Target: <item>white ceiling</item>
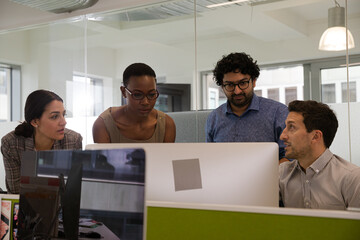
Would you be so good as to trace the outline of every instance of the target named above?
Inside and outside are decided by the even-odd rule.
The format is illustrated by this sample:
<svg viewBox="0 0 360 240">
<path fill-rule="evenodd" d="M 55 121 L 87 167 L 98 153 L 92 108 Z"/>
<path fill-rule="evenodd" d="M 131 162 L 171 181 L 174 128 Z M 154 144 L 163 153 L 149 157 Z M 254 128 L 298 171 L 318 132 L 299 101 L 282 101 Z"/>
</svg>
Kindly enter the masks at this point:
<svg viewBox="0 0 360 240">
<path fill-rule="evenodd" d="M 247 48 L 261 45 L 279 47 L 293 45 L 304 44 L 303 49 L 309 49 L 300 53 L 312 57 L 321 57 L 321 53 L 317 53 L 317 56 L 310 56 L 311 49 L 315 49 L 322 32 L 327 28 L 327 20 L 328 8 L 335 7 L 334 0 L 270 0 L 258 2 L 253 5 L 243 4 L 238 4 L 212 9 L 202 7 L 209 2 L 215 3 L 223 0 L 198 0 L 197 3 L 203 6 L 197 8 L 196 28 L 199 51 L 213 49 L 214 55 L 218 54 L 215 49 L 220 46 L 226 49 L 226 45 L 230 40 L 239 41 Z M 63 18 L 72 17 L 78 14 L 107 11 L 107 13 L 97 13 L 86 15 L 92 20 L 88 22 L 88 47 L 102 47 L 118 49 L 127 49 L 131 47 L 151 45 L 163 45 L 167 47 L 176 47 L 184 49 L 192 48 L 194 40 L 194 18 L 192 9 L 193 5 L 193 0 L 166 1 L 152 0 L 154 1 L 136 0 L 121 1 L 115 0 L 101 0 L 95 8 L 84 13 L 81 11 L 66 15 L 43 12 L 22 6 L 15 6 L 7 0 L 0 0 L 0 31 L 2 24 L 1 17 L 4 12 L 3 6 L 11 7 L 13 14 L 5 19 L 7 23 L 19 13 L 28 17 L 26 22 L 30 23 L 54 17 Z M 82 41 L 83 22 L 64 25 L 52 26 L 52 36 L 44 36 L 43 41 L 47 37 L 51 38 L 51 43 L 64 48 L 79 47 L 79 44 L 73 44 L 74 41 Z M 360 53 L 360 0 L 348 0 L 348 11 L 349 27 L 354 36 L 357 47 L 353 53 Z M 115 6 L 115 1 L 124 3 L 126 7 Z M 179 9 L 178 12 L 169 13 L 169 9 L 174 10 L 177 5 Z M 345 0 L 337 0 L 341 6 L 345 6 Z M 38 17 L 29 17 L 29 13 Z M 115 11 L 110 9 L 124 9 Z M 140 20 L 149 18 L 153 20 Z M 298 55 L 299 51 L 292 54 Z"/>
<path fill-rule="evenodd" d="M 259 4 L 254 6 L 246 5 L 235 5 L 213 9 L 200 9 L 197 14 L 197 36 L 199 40 L 203 39 L 228 37 L 235 36 L 247 36 L 265 42 L 279 41 L 289 39 L 305 38 L 311 34 L 312 29 L 315 25 L 324 31 L 327 26 L 327 20 L 328 8 L 335 6 L 334 1 L 330 0 L 274 0 L 267 2 L 259 2 Z M 158 4 L 154 6 L 123 11 L 116 13 L 96 15 L 92 17 L 93 21 L 88 26 L 96 32 L 105 34 L 121 36 L 125 38 L 134 38 L 132 42 L 147 40 L 162 43 L 172 43 L 184 41 L 189 37 L 188 41 L 193 41 L 194 26 L 193 13 L 175 14 L 166 16 L 168 6 L 174 7 L 174 4 L 184 2 L 188 4 L 190 0 L 185 0 L 168 3 Z M 348 0 L 349 28 L 354 32 L 360 32 L 360 0 Z M 107 41 L 107 46 L 112 45 L 119 48 L 119 44 L 118 38 L 114 38 L 115 42 Z M 141 21 L 140 19 L 152 18 L 152 20 Z M 202 0 L 201 5 L 210 1 Z M 220 2 L 223 0 L 210 0 L 213 2 Z M 344 6 L 344 1 L 339 1 L 340 5 Z M 175 30 L 169 32 L 169 28 Z"/>
</svg>

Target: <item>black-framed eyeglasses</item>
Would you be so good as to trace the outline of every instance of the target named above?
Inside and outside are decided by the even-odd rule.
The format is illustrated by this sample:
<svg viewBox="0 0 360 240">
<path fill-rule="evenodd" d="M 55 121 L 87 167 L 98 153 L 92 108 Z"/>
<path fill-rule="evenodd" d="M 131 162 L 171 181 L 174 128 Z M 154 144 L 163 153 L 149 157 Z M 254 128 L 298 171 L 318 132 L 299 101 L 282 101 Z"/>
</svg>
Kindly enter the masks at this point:
<svg viewBox="0 0 360 240">
<path fill-rule="evenodd" d="M 245 80 L 241 81 L 236 84 L 232 83 L 229 83 L 223 84 L 223 86 L 226 90 L 230 92 L 234 91 L 236 86 L 237 86 L 242 90 L 244 90 L 248 88 L 249 87 L 249 83 L 251 80 L 250 78 L 249 80 Z"/>
<path fill-rule="evenodd" d="M 138 100 L 143 100 L 145 97 L 145 95 L 148 100 L 154 100 L 158 98 L 159 94 L 160 93 L 156 90 L 154 90 L 146 94 L 140 91 L 134 90 L 136 91 L 131 91 L 126 87 L 125 86 L 126 91 L 131 95 L 133 99 Z"/>
</svg>

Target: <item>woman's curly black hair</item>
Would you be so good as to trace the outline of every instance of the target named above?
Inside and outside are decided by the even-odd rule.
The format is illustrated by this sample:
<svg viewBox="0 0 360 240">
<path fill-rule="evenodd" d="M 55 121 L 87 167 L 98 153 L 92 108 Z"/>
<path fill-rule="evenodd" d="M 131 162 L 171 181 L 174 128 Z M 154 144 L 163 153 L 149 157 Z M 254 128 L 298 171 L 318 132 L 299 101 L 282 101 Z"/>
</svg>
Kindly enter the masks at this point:
<svg viewBox="0 0 360 240">
<path fill-rule="evenodd" d="M 227 73 L 232 72 L 239 72 L 243 74 L 248 74 L 250 75 L 252 80 L 257 79 L 260 74 L 260 70 L 258 64 L 257 66 L 257 61 L 254 61 L 251 56 L 243 52 L 241 53 L 230 53 L 228 56 L 224 55 L 222 59 L 218 61 L 216 65 L 214 71 L 213 69 L 214 80 L 218 86 L 222 86 L 223 82 L 224 75 Z"/>
</svg>

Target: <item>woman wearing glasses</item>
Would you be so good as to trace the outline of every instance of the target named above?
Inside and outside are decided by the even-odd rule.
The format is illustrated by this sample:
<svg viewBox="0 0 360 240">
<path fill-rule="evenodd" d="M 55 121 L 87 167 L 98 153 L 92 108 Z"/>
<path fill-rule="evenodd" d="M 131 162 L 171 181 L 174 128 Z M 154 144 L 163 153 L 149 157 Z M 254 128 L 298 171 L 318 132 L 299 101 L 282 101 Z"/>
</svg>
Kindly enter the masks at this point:
<svg viewBox="0 0 360 240">
<path fill-rule="evenodd" d="M 153 69 L 149 66 L 143 63 L 134 63 L 127 67 L 123 74 L 123 84 L 125 85 L 120 87 L 122 94 L 127 100 L 127 105 L 116 107 L 110 107 L 98 117 L 93 126 L 93 138 L 95 143 L 125 143 L 148 142 L 175 142 L 176 129 L 175 124 L 172 118 L 164 113 L 155 109 L 154 106 L 159 95 L 156 86 L 156 75 Z"/>
</svg>

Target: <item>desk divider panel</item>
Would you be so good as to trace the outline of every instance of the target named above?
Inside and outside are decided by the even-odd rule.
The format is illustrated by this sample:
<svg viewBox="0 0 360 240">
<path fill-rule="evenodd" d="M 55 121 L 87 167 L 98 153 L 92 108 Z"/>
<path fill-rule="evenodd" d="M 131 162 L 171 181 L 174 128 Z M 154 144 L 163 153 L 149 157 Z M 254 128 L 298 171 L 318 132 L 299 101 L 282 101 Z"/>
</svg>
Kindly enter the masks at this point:
<svg viewBox="0 0 360 240">
<path fill-rule="evenodd" d="M 181 239 L 194 240 L 205 239 L 209 240 L 228 239 L 267 239 L 286 240 L 290 239 L 294 240 L 301 239 L 325 239 L 329 240 L 338 239 L 360 239 L 360 213 L 355 214 L 355 219 L 332 217 L 324 217 L 283 214 L 286 209 L 277 208 L 273 208 L 273 213 L 249 212 L 223 210 L 215 210 L 186 208 L 147 206 L 147 240 L 153 240 L 170 239 L 174 240 Z M 277 209 L 280 213 L 276 215 Z M 304 209 L 299 209 L 300 212 Z"/>
</svg>

